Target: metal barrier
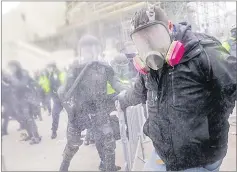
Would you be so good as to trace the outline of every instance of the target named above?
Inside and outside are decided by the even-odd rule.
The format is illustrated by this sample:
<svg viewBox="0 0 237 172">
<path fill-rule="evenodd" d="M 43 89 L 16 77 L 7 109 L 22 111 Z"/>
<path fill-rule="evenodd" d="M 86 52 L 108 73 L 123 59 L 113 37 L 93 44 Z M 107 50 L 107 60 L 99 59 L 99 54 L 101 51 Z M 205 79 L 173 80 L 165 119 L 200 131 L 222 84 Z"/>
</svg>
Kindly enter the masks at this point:
<svg viewBox="0 0 237 172">
<path fill-rule="evenodd" d="M 143 144 L 145 140 L 146 137 L 143 133 L 143 126 L 146 120 L 147 116 L 146 108 L 141 104 L 140 104 L 136 106 L 128 107 L 124 113 L 119 106 L 117 107 L 119 118 L 120 128 L 121 140 L 123 145 L 123 149 L 125 164 L 125 170 L 128 171 L 132 171 L 134 167 L 134 162 L 136 158 L 138 158 L 145 163 L 145 157 Z M 139 157 L 138 154 L 139 148 L 141 149 L 142 157 Z"/>
</svg>

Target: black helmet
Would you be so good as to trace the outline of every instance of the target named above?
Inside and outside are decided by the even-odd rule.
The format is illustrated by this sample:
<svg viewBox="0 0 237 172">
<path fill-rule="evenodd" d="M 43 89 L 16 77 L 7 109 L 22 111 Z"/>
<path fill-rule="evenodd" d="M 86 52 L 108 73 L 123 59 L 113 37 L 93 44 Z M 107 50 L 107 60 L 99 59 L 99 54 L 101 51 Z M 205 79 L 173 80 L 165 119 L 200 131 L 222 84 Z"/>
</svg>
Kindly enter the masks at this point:
<svg viewBox="0 0 237 172">
<path fill-rule="evenodd" d="M 111 65 L 127 65 L 129 62 L 125 54 L 120 54 L 116 55 L 112 61 L 111 60 Z"/>
<path fill-rule="evenodd" d="M 82 36 L 78 43 L 77 51 L 77 55 L 78 55 L 83 58 L 80 59 L 80 60 L 85 62 L 91 59 L 96 60 L 98 60 L 98 56 L 100 55 L 102 46 L 97 38 L 91 35 L 86 35 Z"/>
<path fill-rule="evenodd" d="M 17 69 L 21 69 L 22 68 L 20 62 L 16 60 L 11 60 L 8 64 L 9 66 L 13 66 L 17 68 Z"/>
<path fill-rule="evenodd" d="M 116 55 L 112 61 L 110 63 L 112 68 L 114 69 L 115 73 L 119 74 L 120 75 L 127 75 L 129 72 L 129 61 L 125 55 L 126 54 L 120 54 Z"/>
<path fill-rule="evenodd" d="M 23 69 L 22 71 L 22 68 L 20 62 L 16 60 L 13 60 L 9 62 L 8 65 L 8 66 L 10 69 L 11 74 L 17 76 L 17 77 L 21 77 Z"/>
<path fill-rule="evenodd" d="M 82 36 L 78 43 L 79 48 L 80 47 L 94 45 L 99 45 L 100 46 L 101 45 L 99 40 L 95 37 L 91 35 L 86 35 Z"/>
</svg>

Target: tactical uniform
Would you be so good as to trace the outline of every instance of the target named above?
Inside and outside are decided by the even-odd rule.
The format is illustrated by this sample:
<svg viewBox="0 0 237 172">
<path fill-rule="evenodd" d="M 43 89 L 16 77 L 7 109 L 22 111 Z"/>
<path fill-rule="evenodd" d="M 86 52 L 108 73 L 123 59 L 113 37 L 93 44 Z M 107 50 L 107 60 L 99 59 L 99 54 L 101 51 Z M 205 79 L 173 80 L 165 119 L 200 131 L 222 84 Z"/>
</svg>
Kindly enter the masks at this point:
<svg viewBox="0 0 237 172">
<path fill-rule="evenodd" d="M 230 39 L 224 42 L 223 42 L 222 46 L 233 56 L 235 57 L 237 56 L 236 53 L 236 35 L 237 31 L 236 29 L 236 25 L 232 26 L 232 28 L 230 32 L 231 32 L 231 36 Z"/>
<path fill-rule="evenodd" d="M 230 52 L 231 55 L 236 57 L 236 38 L 231 37 L 229 40 L 225 41 L 222 45 L 228 52 Z"/>
<path fill-rule="evenodd" d="M 41 122 L 42 120 L 41 109 L 40 105 L 41 99 L 41 90 L 40 86 L 37 82 L 37 80 L 33 80 L 32 78 L 30 85 L 29 86 L 31 90 L 32 94 L 31 95 L 31 101 L 32 99 L 30 106 L 30 112 L 35 119 L 38 118 Z"/>
<path fill-rule="evenodd" d="M 13 93 L 16 98 L 16 102 L 14 102 L 14 109 L 16 109 L 17 116 L 19 116 L 19 120 L 20 119 L 23 126 L 26 130 L 28 134 L 28 138 L 24 139 L 27 140 L 31 139 L 31 144 L 36 144 L 40 142 L 41 141 L 41 137 L 39 136 L 37 126 L 31 114 L 30 113 L 30 106 L 32 100 L 29 98 L 32 97 L 32 91 L 30 87 L 32 80 L 26 71 L 22 69 L 18 61 L 11 61 L 9 64 L 10 67 L 14 67 L 16 69 L 15 70 L 12 77 L 10 78 L 10 82 L 13 88 Z"/>
<path fill-rule="evenodd" d="M 48 78 L 45 73 L 42 73 L 40 77 L 39 78 L 38 84 L 40 85 L 41 89 L 41 96 L 40 96 L 42 100 L 43 107 L 48 110 L 50 116 L 51 112 L 50 96 L 50 82 Z"/>
<path fill-rule="evenodd" d="M 60 171 L 67 171 L 71 160 L 76 152 L 78 151 L 80 145 L 83 143 L 81 139 L 81 131 L 87 128 L 91 128 L 94 133 L 97 151 L 98 151 L 101 161 L 100 168 L 101 170 L 112 171 L 116 171 L 120 168 L 115 167 L 115 151 L 116 145 L 115 140 L 113 136 L 113 132 L 110 121 L 109 113 L 115 110 L 114 103 L 111 99 L 107 94 L 107 81 L 118 91 L 122 90 L 119 83 L 114 77 L 113 69 L 109 66 L 100 62 L 94 61 L 95 62 L 78 65 L 72 68 L 67 77 L 65 85 L 59 90 L 61 99 L 64 99 L 65 95 L 70 88 L 73 84 L 77 77 L 77 76 L 81 74 L 81 80 L 75 89 L 69 102 L 64 101 L 64 106 L 67 111 L 69 115 L 68 121 L 67 136 L 67 144 L 65 148 L 63 157 L 63 161 L 61 165 Z"/>
<path fill-rule="evenodd" d="M 52 134 L 51 138 L 53 139 L 57 137 L 57 132 L 59 121 L 60 114 L 63 108 L 63 107 L 57 93 L 58 89 L 62 83 L 65 76 L 63 73 L 59 73 L 61 72 L 57 69 L 55 64 L 51 64 L 47 67 L 52 67 L 53 71 L 49 74 L 49 79 L 50 85 L 51 97 L 53 101 L 52 116 L 52 126 L 51 131 L 52 129 Z"/>
</svg>

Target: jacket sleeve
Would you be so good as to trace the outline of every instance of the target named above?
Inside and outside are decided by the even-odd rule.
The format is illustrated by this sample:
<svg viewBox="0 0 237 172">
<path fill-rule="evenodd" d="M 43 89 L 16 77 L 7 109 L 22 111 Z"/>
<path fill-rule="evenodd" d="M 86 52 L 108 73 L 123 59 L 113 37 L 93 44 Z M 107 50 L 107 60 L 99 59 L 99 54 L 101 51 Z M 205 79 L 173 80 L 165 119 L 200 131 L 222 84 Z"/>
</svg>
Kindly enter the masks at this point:
<svg viewBox="0 0 237 172">
<path fill-rule="evenodd" d="M 119 80 L 119 78 L 115 76 L 113 69 L 110 67 L 108 67 L 106 68 L 107 72 L 106 70 L 107 75 L 107 79 L 111 85 L 113 89 L 116 89 L 114 90 L 118 93 L 124 90 L 127 90 L 129 87 L 124 84 L 122 84 Z"/>
<path fill-rule="evenodd" d="M 232 56 L 223 49 L 223 47 L 220 47 L 216 48 L 208 48 L 204 50 L 205 53 L 207 58 L 208 68 L 207 70 L 209 79 L 212 83 L 214 87 L 218 89 L 222 97 L 222 98 L 226 99 L 236 99 L 236 80 L 237 74 L 236 76 L 237 66 L 237 58 L 233 56 Z"/>
<path fill-rule="evenodd" d="M 208 66 L 204 69 L 209 80 L 211 84 L 211 89 L 214 93 L 213 92 L 214 99 L 213 97 L 213 106 L 215 106 L 215 110 L 208 116 L 209 126 L 210 124 L 209 131 L 211 144 L 214 148 L 223 146 L 226 144 L 226 140 L 228 140 L 228 133 L 229 127 L 228 120 L 229 116 L 232 112 L 235 105 L 236 95 L 236 57 L 231 56 L 222 46 L 212 48 L 205 48 L 204 52 L 207 58 L 207 62 Z M 214 100 L 216 97 L 218 101 Z"/>
<path fill-rule="evenodd" d="M 222 43 L 222 45 L 229 53 L 230 49 L 230 46 L 228 42 L 229 41 L 226 41 Z"/>
<path fill-rule="evenodd" d="M 145 84 L 144 77 L 140 74 L 138 74 L 136 78 L 135 84 L 134 84 L 133 88 L 130 89 L 122 94 L 121 93 L 118 97 L 120 104 L 121 108 L 124 109 L 130 106 L 134 106 L 138 104 L 146 102 L 147 98 L 147 90 L 145 86 Z"/>
<path fill-rule="evenodd" d="M 75 69 L 73 68 L 71 68 L 68 72 L 65 78 L 65 82 L 59 87 L 58 92 L 59 97 L 61 100 L 61 102 L 64 98 L 66 94 L 69 90 L 73 84 L 75 80 L 75 74 L 74 76 Z"/>
</svg>

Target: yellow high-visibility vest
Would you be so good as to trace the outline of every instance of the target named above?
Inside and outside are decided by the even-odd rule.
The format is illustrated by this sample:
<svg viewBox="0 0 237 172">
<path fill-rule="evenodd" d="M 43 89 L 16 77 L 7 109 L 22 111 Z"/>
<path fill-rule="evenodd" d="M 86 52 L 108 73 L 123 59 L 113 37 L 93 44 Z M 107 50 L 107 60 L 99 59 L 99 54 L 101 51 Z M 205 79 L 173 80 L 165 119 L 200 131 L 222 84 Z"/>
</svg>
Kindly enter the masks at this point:
<svg viewBox="0 0 237 172">
<path fill-rule="evenodd" d="M 60 83 L 63 84 L 65 82 L 66 74 L 65 72 L 60 72 L 59 77 Z"/>
<path fill-rule="evenodd" d="M 108 81 L 107 82 L 107 95 L 114 94 L 116 92 Z M 119 79 L 120 82 L 124 84 L 129 84 L 129 82 L 130 81 L 126 80 Z"/>
<path fill-rule="evenodd" d="M 49 93 L 50 91 L 50 83 L 49 79 L 45 76 L 40 76 L 39 81 L 39 85 L 41 86 L 45 93 Z"/>
</svg>

